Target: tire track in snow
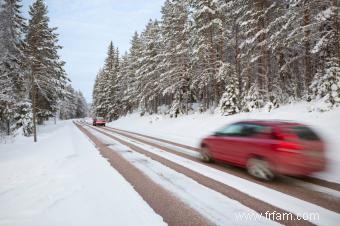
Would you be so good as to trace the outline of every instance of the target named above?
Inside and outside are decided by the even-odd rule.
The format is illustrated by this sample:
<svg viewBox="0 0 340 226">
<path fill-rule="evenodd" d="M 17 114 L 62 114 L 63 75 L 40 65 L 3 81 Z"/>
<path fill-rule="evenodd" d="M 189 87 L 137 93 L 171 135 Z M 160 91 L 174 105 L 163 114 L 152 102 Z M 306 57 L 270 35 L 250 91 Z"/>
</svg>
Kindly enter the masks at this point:
<svg viewBox="0 0 340 226">
<path fill-rule="evenodd" d="M 200 151 L 199 148 L 194 147 L 182 144 L 167 140 L 151 136 L 138 133 L 130 131 L 120 129 L 106 126 L 107 129 L 112 129 L 113 131 L 117 131 L 139 136 L 165 143 L 179 147 L 187 149 L 198 152 Z M 298 180 L 305 182 L 306 182 L 317 185 L 323 187 L 338 191 L 340 192 L 340 184 L 338 183 L 320 179 L 320 178 L 311 177 L 308 177 L 304 178 L 298 178 Z"/>
<path fill-rule="evenodd" d="M 288 225 L 310 225 L 314 224 L 305 220 L 298 220 L 295 214 L 291 212 L 283 210 L 282 208 L 275 206 L 251 196 L 245 193 L 240 191 L 236 188 L 232 187 L 228 185 L 201 174 L 186 167 L 155 154 L 127 141 L 121 139 L 100 129 L 91 126 L 87 126 L 90 128 L 97 131 L 130 148 L 135 151 L 140 153 L 170 168 L 191 178 L 199 183 L 228 197 L 235 200 L 259 213 L 264 215 L 268 212 L 274 212 L 274 211 L 282 216 L 286 215 L 293 216 L 293 220 L 281 219 L 272 219 L 281 224 Z"/>
<path fill-rule="evenodd" d="M 213 224 L 197 212 L 175 197 L 162 187 L 154 182 L 135 167 L 125 160 L 122 156 L 117 153 L 112 151 L 107 145 L 102 142 L 82 126 L 78 124 L 75 124 L 96 146 L 104 158 L 106 158 L 111 165 L 113 167 L 128 181 L 141 196 L 159 215 L 163 217 L 164 221 L 170 225 L 187 225 L 208 226 Z"/>
<path fill-rule="evenodd" d="M 173 148 L 157 143 L 142 139 L 133 135 L 127 134 L 127 132 L 121 132 L 111 128 L 102 128 L 102 129 L 119 134 L 128 138 L 163 150 L 202 164 L 227 173 L 250 181 L 268 188 L 273 189 L 291 196 L 298 198 L 325 208 L 335 212 L 340 213 L 340 192 L 329 188 L 316 185 L 309 183 L 302 182 L 297 179 L 293 179 L 286 177 L 282 177 L 278 180 L 269 182 L 260 181 L 254 178 L 247 174 L 245 170 L 237 167 L 229 166 L 228 168 L 221 164 L 216 164 L 204 163 L 200 161 L 200 159 L 191 155 L 180 152 Z M 171 142 L 172 146 L 175 142 Z"/>
</svg>

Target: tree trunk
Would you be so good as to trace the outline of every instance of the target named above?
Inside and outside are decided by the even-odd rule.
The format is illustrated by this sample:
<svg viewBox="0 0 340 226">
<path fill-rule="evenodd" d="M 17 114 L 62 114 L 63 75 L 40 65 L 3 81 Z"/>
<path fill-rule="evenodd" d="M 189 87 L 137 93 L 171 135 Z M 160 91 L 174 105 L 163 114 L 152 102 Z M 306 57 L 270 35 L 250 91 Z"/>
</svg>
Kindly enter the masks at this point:
<svg viewBox="0 0 340 226">
<path fill-rule="evenodd" d="M 337 0 L 332 0 L 332 6 L 334 11 L 333 14 L 333 29 L 335 33 L 334 42 L 334 44 L 335 54 L 334 54 L 338 64 L 340 64 L 340 37 L 339 33 L 340 27 L 338 19 L 339 10 Z"/>
<path fill-rule="evenodd" d="M 268 99 L 268 95 L 269 89 L 268 91 L 269 79 L 268 75 L 269 71 L 269 58 L 268 54 L 269 54 L 267 47 L 264 43 L 265 42 L 267 38 L 265 32 L 261 33 L 259 39 L 259 43 L 262 43 L 260 50 L 261 54 L 259 59 L 258 62 L 258 83 L 262 96 L 265 101 Z M 265 29 L 266 25 L 266 19 L 264 13 L 264 11 L 267 6 L 267 1 L 260 0 L 256 0 L 256 7 L 259 12 L 261 12 L 261 15 L 258 22 L 258 30 L 259 32 Z"/>
<path fill-rule="evenodd" d="M 238 87 L 240 95 L 242 94 L 242 80 L 240 71 L 240 63 L 239 56 L 240 52 L 239 45 L 239 26 L 237 22 L 235 20 L 235 66 L 237 77 L 238 83 Z"/>
<path fill-rule="evenodd" d="M 308 92 L 311 81 L 312 80 L 311 76 L 311 70 L 310 51 L 310 29 L 305 27 L 310 26 L 310 17 L 309 0 L 305 0 L 304 3 L 304 14 L 303 18 L 304 32 L 304 40 L 303 38 L 304 44 L 304 48 L 305 52 L 304 59 L 304 83 L 305 89 Z"/>
<path fill-rule="evenodd" d="M 33 128 L 34 142 L 37 142 L 37 138 L 36 123 L 36 90 L 34 82 L 34 78 L 33 80 L 32 87 L 32 104 L 33 120 Z"/>
<path fill-rule="evenodd" d="M 10 133 L 10 120 L 7 120 L 7 124 L 6 122 L 7 126 L 7 134 L 9 137 Z"/>
</svg>

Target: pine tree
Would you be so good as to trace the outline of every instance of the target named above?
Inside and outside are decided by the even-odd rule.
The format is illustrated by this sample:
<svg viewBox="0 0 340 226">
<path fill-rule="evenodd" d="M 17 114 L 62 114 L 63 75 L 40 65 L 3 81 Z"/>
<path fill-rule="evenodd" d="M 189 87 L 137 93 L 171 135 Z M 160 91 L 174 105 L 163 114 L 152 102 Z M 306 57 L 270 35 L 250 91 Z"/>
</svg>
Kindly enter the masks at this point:
<svg viewBox="0 0 340 226">
<path fill-rule="evenodd" d="M 120 112 L 119 116 L 125 115 L 130 112 L 131 112 L 132 108 L 132 105 L 130 99 L 128 99 L 132 96 L 130 96 L 133 89 L 133 84 L 130 84 L 131 81 L 129 75 L 129 57 L 127 53 L 126 53 L 122 56 L 120 64 L 120 69 L 118 73 L 116 87 L 117 91 L 117 95 L 116 96 L 117 100 L 120 100 L 120 104 L 119 109 L 120 107 Z"/>
<path fill-rule="evenodd" d="M 75 91 L 69 83 L 66 87 L 66 94 L 65 98 L 61 101 L 60 106 L 59 118 L 63 120 L 71 119 L 76 118 L 82 118 L 87 116 L 88 109 L 87 108 L 87 104 L 85 99 L 81 91 Z"/>
<path fill-rule="evenodd" d="M 158 66 L 161 61 L 160 55 L 161 45 L 160 41 L 161 39 L 160 35 L 161 35 L 158 21 L 154 21 L 150 20 L 141 36 L 142 45 L 142 49 L 140 63 L 140 68 L 136 70 L 138 83 L 137 87 L 138 97 L 140 101 L 139 106 L 143 112 L 153 113 L 157 113 L 158 102 L 161 93 L 159 83 L 160 72 L 157 70 Z"/>
<path fill-rule="evenodd" d="M 29 59 L 31 96 L 32 101 L 34 141 L 37 141 L 36 132 L 36 121 L 41 124 L 50 117 L 55 116 L 58 108 L 58 103 L 65 95 L 65 89 L 68 79 L 64 70 L 63 67 L 65 63 L 61 60 L 58 54 L 58 51 L 61 47 L 57 44 L 58 40 L 55 32 L 56 28 L 49 28 L 49 19 L 47 15 L 47 7 L 43 0 L 36 0 L 30 8 L 29 14 L 31 18 L 30 19 L 28 25 L 26 39 L 27 46 L 25 48 L 28 59 Z"/>
<path fill-rule="evenodd" d="M 105 60 L 105 64 L 103 70 L 98 74 L 95 82 L 93 95 L 94 103 L 93 103 L 95 115 L 107 118 L 109 120 L 117 119 L 119 115 L 120 107 L 120 101 L 121 101 L 118 97 L 119 91 L 117 88 L 117 79 L 119 71 L 120 66 L 119 65 L 119 52 L 114 47 L 111 41 L 108 48 L 107 56 Z"/>
<path fill-rule="evenodd" d="M 190 63 L 189 32 L 189 10 L 188 5 L 183 1 L 177 0 L 171 1 L 169 0 L 164 3 L 162 10 L 162 33 L 164 49 L 161 53 L 162 61 L 158 66 L 158 70 L 161 74 L 160 81 L 162 85 L 163 94 L 166 98 L 171 96 L 172 102 L 170 109 L 170 115 L 177 117 L 177 115 L 186 113 L 188 112 L 190 97 L 190 80 L 191 74 Z"/>
<path fill-rule="evenodd" d="M 107 117 L 109 114 L 108 103 L 109 103 L 108 99 L 112 97 L 107 96 L 108 88 L 108 81 L 109 83 L 108 77 L 106 72 L 105 74 L 104 69 L 100 70 L 96 78 L 95 85 L 94 83 L 93 98 L 93 107 L 92 105 L 94 115 L 100 117 Z"/>
<path fill-rule="evenodd" d="M 24 118 L 29 118 L 30 112 L 23 109 L 30 105 L 26 97 L 26 80 L 27 70 L 25 66 L 25 56 L 23 50 L 25 45 L 23 41 L 23 36 L 25 28 L 25 21 L 21 14 L 21 0 L 5 0 L 1 5 L 0 14 L 0 51 L 1 49 L 0 61 L 0 121 L 5 123 L 7 125 L 0 125 L 0 127 L 7 127 L 6 129 L 8 136 L 14 130 L 23 125 L 21 120 Z M 26 128 L 24 131 L 29 132 L 30 128 Z M 24 133 L 25 135 L 29 135 L 29 133 Z M 26 124 L 24 125 L 28 126 L 30 125 Z"/>
<path fill-rule="evenodd" d="M 222 115 L 230 115 L 238 113 L 240 110 L 238 106 L 239 106 L 239 89 L 238 80 L 236 72 L 235 66 L 230 64 L 224 64 L 221 68 L 219 74 L 220 72 L 221 76 L 226 77 L 226 86 L 225 91 L 219 103 L 218 109 L 221 111 Z"/>
<path fill-rule="evenodd" d="M 138 33 L 136 32 L 135 32 L 131 40 L 131 46 L 129 50 L 128 56 L 128 61 L 126 71 L 126 76 L 125 76 L 128 84 L 124 95 L 130 112 L 133 109 L 137 109 L 139 105 L 140 100 L 138 94 L 138 86 L 137 71 L 140 67 L 141 65 L 142 43 Z"/>
<path fill-rule="evenodd" d="M 340 67 L 337 58 L 327 59 L 324 71 L 319 70 L 315 75 L 315 77 L 310 87 L 311 91 L 311 99 L 321 101 L 321 106 L 317 106 L 319 110 L 324 111 L 329 110 L 334 107 L 340 107 Z"/>
<path fill-rule="evenodd" d="M 224 84 L 219 83 L 216 77 L 218 71 L 222 64 L 224 58 L 223 45 L 224 47 L 223 32 L 223 22 L 221 16 L 221 12 L 216 1 L 210 0 L 193 0 L 191 4 L 193 9 L 193 16 L 192 38 L 191 42 L 193 46 L 193 50 L 194 56 L 192 60 L 193 67 L 195 68 L 193 82 L 192 86 L 196 86 L 199 92 L 197 94 L 199 101 L 202 101 L 206 108 L 217 105 L 218 102 L 222 94 L 222 88 Z"/>
<path fill-rule="evenodd" d="M 117 117 L 138 109 L 143 113 L 157 113 L 159 109 L 173 117 L 186 113 L 191 107 L 199 106 L 202 112 L 219 104 L 219 110 L 226 115 L 233 114 L 239 111 L 250 111 L 264 107 L 269 111 L 292 101 L 309 98 L 326 104 L 328 109 L 338 106 L 339 48 L 339 2 L 335 0 L 314 1 L 308 0 L 237 0 L 166 0 L 162 9 L 162 18 L 160 22 L 150 20 L 145 29 L 140 35 L 136 32 L 132 38 L 130 51 L 121 58 L 116 57 L 119 66 L 115 72 L 110 74 L 104 68 L 97 76 L 93 93 L 94 104 L 97 114 Z"/>
<path fill-rule="evenodd" d="M 65 95 L 65 87 L 68 79 L 64 70 L 63 67 L 65 63 L 61 61 L 57 51 L 62 47 L 57 44 L 58 40 L 55 32 L 56 28 L 50 28 L 48 24 L 49 23 L 49 19 L 47 15 L 47 7 L 43 0 L 37 0 L 30 8 L 30 13 L 31 18 L 28 25 L 27 38 L 26 36 L 27 46 L 26 50 L 30 61 L 31 81 L 31 86 L 32 88 L 31 93 L 33 104 L 35 109 L 39 109 L 37 112 L 37 119 L 40 124 L 45 120 L 52 116 L 54 116 L 57 110 L 58 101 Z"/>
</svg>

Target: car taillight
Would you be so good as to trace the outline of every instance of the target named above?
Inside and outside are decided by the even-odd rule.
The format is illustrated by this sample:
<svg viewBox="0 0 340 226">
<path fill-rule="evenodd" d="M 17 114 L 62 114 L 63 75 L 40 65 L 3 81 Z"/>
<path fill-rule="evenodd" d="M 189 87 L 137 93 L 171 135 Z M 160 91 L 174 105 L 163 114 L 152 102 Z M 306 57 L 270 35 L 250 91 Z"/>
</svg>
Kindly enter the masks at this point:
<svg viewBox="0 0 340 226">
<path fill-rule="evenodd" d="M 280 151 L 294 153 L 301 153 L 301 152 L 303 149 L 304 148 L 300 145 L 296 143 L 290 142 L 282 141 L 280 142 L 279 142 L 277 146 L 277 150 Z"/>
</svg>

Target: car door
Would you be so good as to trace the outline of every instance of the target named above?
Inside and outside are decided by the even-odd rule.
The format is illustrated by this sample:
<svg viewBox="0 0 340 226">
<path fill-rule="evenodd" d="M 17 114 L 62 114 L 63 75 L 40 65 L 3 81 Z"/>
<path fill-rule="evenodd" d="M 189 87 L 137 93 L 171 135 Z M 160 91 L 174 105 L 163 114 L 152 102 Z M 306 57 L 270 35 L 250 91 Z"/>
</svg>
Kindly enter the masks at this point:
<svg viewBox="0 0 340 226">
<path fill-rule="evenodd" d="M 232 124 L 225 127 L 217 131 L 214 136 L 211 149 L 213 153 L 212 154 L 215 159 L 232 163 L 236 157 L 233 155 L 237 154 L 235 152 L 235 146 L 234 142 L 238 137 L 242 137 L 242 126 L 244 126 L 240 123 L 236 123 L 238 124 Z"/>
<path fill-rule="evenodd" d="M 261 138 L 261 134 L 265 131 L 265 127 L 263 126 L 250 123 L 239 123 L 237 130 L 233 129 L 233 133 L 227 133 L 231 131 L 230 128 L 226 134 L 222 137 L 220 147 L 220 159 L 237 165 L 243 166 L 246 164 L 247 160 L 251 154 L 261 154 L 265 150 L 266 142 Z"/>
<path fill-rule="evenodd" d="M 238 131 L 235 133 L 228 134 L 228 135 L 224 137 L 224 143 L 223 148 L 221 152 L 222 159 L 233 164 L 239 165 L 243 165 L 243 160 L 245 155 L 246 156 L 248 152 L 249 148 L 249 141 L 250 137 L 252 134 L 251 130 L 253 129 L 250 125 L 242 123 L 238 123 Z"/>
<path fill-rule="evenodd" d="M 243 124 L 242 129 L 242 133 L 241 131 L 242 136 L 234 138 L 233 142 L 234 146 L 234 152 L 232 161 L 236 164 L 243 166 L 245 166 L 250 156 L 255 155 L 265 157 L 268 155 L 268 151 L 271 147 L 272 143 L 270 138 L 271 134 L 271 129 L 267 126 L 249 123 L 247 124 Z"/>
</svg>

